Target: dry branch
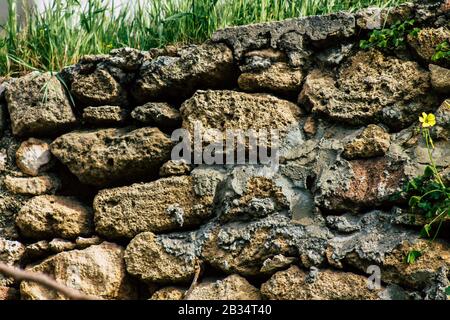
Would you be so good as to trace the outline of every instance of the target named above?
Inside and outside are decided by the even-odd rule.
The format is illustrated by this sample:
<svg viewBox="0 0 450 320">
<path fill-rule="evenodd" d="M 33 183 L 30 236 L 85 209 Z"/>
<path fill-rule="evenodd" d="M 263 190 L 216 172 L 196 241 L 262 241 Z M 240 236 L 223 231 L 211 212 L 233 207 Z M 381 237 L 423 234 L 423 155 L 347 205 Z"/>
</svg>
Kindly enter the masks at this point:
<svg viewBox="0 0 450 320">
<path fill-rule="evenodd" d="M 61 293 L 70 299 L 75 300 L 101 300 L 101 298 L 96 296 L 92 296 L 84 294 L 77 290 L 68 287 L 58 282 L 45 274 L 35 272 L 27 271 L 22 269 L 7 265 L 1 262 L 0 263 L 0 273 L 13 278 L 18 281 L 31 281 Z"/>
</svg>

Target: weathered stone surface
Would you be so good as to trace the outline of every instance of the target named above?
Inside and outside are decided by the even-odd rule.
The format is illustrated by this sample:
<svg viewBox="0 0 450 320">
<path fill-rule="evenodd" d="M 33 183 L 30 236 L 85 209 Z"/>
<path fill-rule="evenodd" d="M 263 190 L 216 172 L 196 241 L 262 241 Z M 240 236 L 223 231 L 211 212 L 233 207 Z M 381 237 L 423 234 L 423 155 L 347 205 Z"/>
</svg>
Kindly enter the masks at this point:
<svg viewBox="0 0 450 320">
<path fill-rule="evenodd" d="M 192 98 L 184 102 L 180 110 L 183 120 L 183 128 L 187 129 L 193 138 L 194 128 L 196 125 L 200 125 L 199 132 L 204 133 L 202 141 L 211 143 L 221 139 L 214 134 L 207 135 L 206 130 L 211 129 L 217 130 L 222 133 L 222 138 L 225 142 L 225 130 L 230 129 L 238 129 L 243 130 L 252 129 L 256 130 L 263 129 L 278 129 L 282 135 L 297 126 L 301 112 L 298 106 L 288 101 L 264 94 L 251 94 L 232 91 L 197 91 Z"/>
<path fill-rule="evenodd" d="M 197 89 L 210 88 L 210 89 L 228 87 L 234 82 L 234 69 L 232 53 L 225 45 L 221 44 L 201 44 L 178 48 L 176 56 L 160 56 L 152 60 L 145 61 L 142 66 L 135 87 L 132 91 L 134 98 L 139 102 L 143 103 L 160 99 L 182 100 L 192 95 Z"/>
<path fill-rule="evenodd" d="M 85 294 L 96 296 L 105 299 L 135 299 L 137 295 L 136 290 L 126 273 L 125 266 L 123 259 L 124 251 L 120 246 L 110 243 L 105 242 L 99 245 L 93 246 L 83 250 L 76 250 L 60 253 L 45 260 L 39 264 L 34 266 L 29 266 L 27 269 L 34 272 L 40 272 L 48 274 L 62 284 L 80 291 Z M 58 300 L 67 298 L 61 294 L 35 283 L 24 281 L 21 283 L 20 290 L 22 299 L 31 300 Z"/>
<path fill-rule="evenodd" d="M 271 92 L 281 94 L 294 94 L 299 93 L 303 76 L 301 69 L 294 69 L 290 67 L 285 63 L 278 62 L 265 69 L 257 72 L 249 72 L 243 73 L 239 76 L 238 81 L 239 86 L 243 91 L 256 92 Z"/>
<path fill-rule="evenodd" d="M 450 69 L 447 69 L 430 63 L 429 67 L 431 74 L 431 83 L 433 88 L 437 91 L 444 93 L 450 93 Z"/>
<path fill-rule="evenodd" d="M 450 29 L 443 27 L 438 28 L 423 28 L 418 32 L 417 36 L 409 35 L 407 36 L 408 43 L 415 51 L 418 56 L 422 59 L 428 62 L 432 62 L 431 59 L 435 52 L 435 48 L 441 43 L 450 38 Z"/>
<path fill-rule="evenodd" d="M 197 259 L 194 251 L 194 239 L 192 234 L 180 235 L 175 235 L 173 239 L 168 235 L 156 236 L 150 232 L 145 232 L 136 236 L 127 247 L 125 253 L 125 260 L 128 273 L 146 282 L 169 283 L 188 283 L 193 277 L 196 270 Z M 174 251 L 170 251 L 171 247 Z"/>
<path fill-rule="evenodd" d="M 375 50 L 360 51 L 340 67 L 336 77 L 326 70 L 315 69 L 307 76 L 299 100 L 301 104 L 311 109 L 315 113 L 331 119 L 353 125 L 367 124 L 379 121 L 395 129 L 400 129 L 416 121 L 416 115 L 423 111 L 430 111 L 436 103 L 434 96 L 430 92 L 430 77 L 428 72 L 420 67 L 416 62 L 399 60 L 393 57 L 388 57 Z"/>
<path fill-rule="evenodd" d="M 132 128 L 121 128 L 119 129 L 106 129 L 91 131 L 78 131 L 66 134 L 56 139 L 51 145 L 51 152 L 77 176 L 81 182 L 98 186 L 105 185 L 120 181 L 130 181 L 157 174 L 160 166 L 170 157 L 172 143 L 168 137 L 156 128 L 142 128 L 133 130 Z"/>
<path fill-rule="evenodd" d="M 315 203 L 321 208 L 332 211 L 346 211 L 357 212 L 372 207 L 381 205 L 389 202 L 392 195 L 401 190 L 402 181 L 407 181 L 404 169 L 404 163 L 384 158 L 374 158 L 365 160 L 353 160 L 348 162 L 344 160 L 337 161 L 335 164 L 324 170 L 318 179 L 315 195 Z"/>
<path fill-rule="evenodd" d="M 169 160 L 161 166 L 159 173 L 161 177 L 177 176 L 184 175 L 188 175 L 191 170 L 191 165 L 189 165 L 186 161 L 182 160 Z"/>
<path fill-rule="evenodd" d="M 98 107 L 90 107 L 84 108 L 82 117 L 84 121 L 88 124 L 93 125 L 103 126 L 114 125 L 120 125 L 125 123 L 128 114 L 127 111 L 118 106 L 102 106 Z"/>
<path fill-rule="evenodd" d="M 37 139 L 31 138 L 23 142 L 22 142 L 16 153 L 16 163 L 20 170 L 25 173 L 32 176 L 36 176 L 40 174 L 50 168 L 53 164 L 52 159 L 52 155 L 50 152 L 50 148 L 48 143 L 44 141 Z"/>
<path fill-rule="evenodd" d="M 229 27 L 215 32 L 212 36 L 212 40 L 216 42 L 223 42 L 227 44 L 231 47 L 236 58 L 240 60 L 243 54 L 251 50 L 270 48 L 275 48 L 284 49 L 289 54 L 296 53 L 301 55 L 308 49 L 303 46 L 304 39 L 314 42 L 320 42 L 329 39 L 333 39 L 351 37 L 355 31 L 355 20 L 353 15 L 343 12 L 321 16 L 312 16 L 296 19 L 235 27 Z"/>
<path fill-rule="evenodd" d="M 42 175 L 44 176 L 30 177 L 25 178 L 21 177 L 6 176 L 4 180 L 5 188 L 10 192 L 15 194 L 28 195 L 34 195 L 53 194 L 60 188 L 61 184 L 60 179 L 53 175 Z"/>
<path fill-rule="evenodd" d="M 329 227 L 336 232 L 335 237 L 330 241 L 327 251 L 327 258 L 329 263 L 334 266 L 340 268 L 351 266 L 365 272 L 370 265 L 377 265 L 380 269 L 383 282 L 398 284 L 413 289 L 420 290 L 435 287 L 437 279 L 442 272 L 448 272 L 449 257 L 448 242 L 430 242 L 426 240 L 420 240 L 416 231 L 399 227 L 395 222 L 397 215 L 384 213 L 380 211 L 373 211 L 361 216 L 346 214 L 341 216 L 337 219 L 331 219 L 327 218 Z M 419 250 L 424 255 L 418 259 L 416 263 L 410 265 L 405 262 L 405 258 L 410 250 Z"/>
<path fill-rule="evenodd" d="M 131 238 L 144 231 L 163 232 L 177 229 L 183 227 L 192 227 L 200 224 L 212 214 L 213 193 L 200 195 L 194 190 L 194 178 L 187 176 L 165 178 L 152 182 L 111 189 L 106 189 L 99 192 L 94 201 L 96 232 L 110 238 Z"/>
<path fill-rule="evenodd" d="M 442 136 L 448 138 L 450 135 L 450 99 L 446 99 L 436 111 L 435 114 L 437 127 L 437 131 L 445 131 L 447 132 L 443 132 Z"/>
<path fill-rule="evenodd" d="M 186 290 L 181 288 L 175 287 L 166 287 L 156 291 L 151 297 L 151 300 L 182 300 L 184 297 Z"/>
<path fill-rule="evenodd" d="M 19 300 L 20 296 L 19 297 L 19 293 L 15 288 L 0 286 L 0 301 L 11 300 Z"/>
<path fill-rule="evenodd" d="M 202 248 L 201 257 L 211 265 L 227 273 L 237 273 L 241 275 L 257 275 L 262 274 L 261 270 L 265 261 L 279 254 L 289 257 L 298 257 L 302 264 L 308 267 L 322 264 L 327 241 L 331 236 L 327 229 L 319 226 L 303 226 L 292 223 L 290 218 L 280 214 L 274 214 L 268 217 L 256 221 L 246 222 L 234 222 L 212 228 Z"/>
<path fill-rule="evenodd" d="M 371 124 L 364 129 L 357 137 L 348 143 L 344 147 L 343 155 L 346 159 L 369 158 L 379 156 L 383 156 L 389 148 L 390 144 L 390 135 L 382 128 L 376 125 Z"/>
<path fill-rule="evenodd" d="M 261 295 L 258 289 L 252 285 L 244 278 L 235 274 L 229 276 L 224 279 L 215 281 L 204 281 L 195 287 L 186 298 L 189 300 L 261 300 Z"/>
<path fill-rule="evenodd" d="M 159 127 L 163 128 L 167 127 L 170 128 L 175 128 L 181 126 L 181 117 L 179 111 L 171 106 L 170 104 L 161 102 L 149 102 L 144 105 L 137 107 L 132 111 L 131 116 L 134 119 L 142 123 L 147 124 L 153 124 Z"/>
<path fill-rule="evenodd" d="M 79 236 L 86 236 L 91 234 L 93 230 L 92 219 L 92 211 L 86 206 L 72 197 L 52 196 L 45 195 L 35 197 L 30 200 L 22 207 L 17 216 L 16 223 L 24 236 L 37 239 L 57 237 L 73 239 Z"/>
<path fill-rule="evenodd" d="M 272 273 L 278 270 L 281 270 L 286 268 L 293 263 L 296 259 L 297 258 L 291 257 L 286 257 L 282 255 L 276 255 L 272 258 L 266 259 L 263 264 L 260 271 L 266 273 Z"/>
<path fill-rule="evenodd" d="M 90 106 L 117 105 L 122 105 L 127 103 L 126 98 L 126 93 L 121 86 L 107 70 L 97 68 L 94 72 L 87 74 L 79 73 L 75 74 L 71 87 L 71 92 L 75 98 L 79 100 L 82 104 Z"/>
<path fill-rule="evenodd" d="M 286 211 L 290 208 L 288 200 L 284 194 L 281 186 L 277 185 L 276 180 L 266 176 L 262 173 L 248 169 L 235 169 L 224 182 L 219 186 L 215 201 L 221 205 L 216 205 L 216 214 L 221 222 L 225 222 L 233 220 L 238 220 L 249 221 L 265 217 L 276 212 Z"/>
<path fill-rule="evenodd" d="M 17 241 L 13 241 L 7 240 L 0 238 L 0 262 L 4 263 L 8 265 L 16 266 L 20 263 L 25 251 L 25 246 Z M 6 277 L 0 273 L 0 286 L 7 286 L 13 284 L 15 281 L 11 278 Z"/>
<path fill-rule="evenodd" d="M 66 95 L 63 86 L 56 77 L 48 73 L 31 73 L 25 76 L 8 81 L 7 87 L 5 95 L 11 120 L 11 125 L 13 133 L 20 136 L 36 134 L 36 135 L 53 134 L 68 130 L 76 122 L 76 118 L 71 108 L 69 100 Z"/>
<path fill-rule="evenodd" d="M 265 298 L 273 300 L 380 300 L 377 294 L 379 290 L 373 290 L 368 289 L 368 283 L 366 277 L 348 272 L 335 271 L 331 270 L 318 270 L 314 272 L 307 273 L 303 271 L 296 266 L 292 266 L 288 270 L 278 272 L 272 276 L 272 278 L 261 286 L 261 291 Z"/>
</svg>

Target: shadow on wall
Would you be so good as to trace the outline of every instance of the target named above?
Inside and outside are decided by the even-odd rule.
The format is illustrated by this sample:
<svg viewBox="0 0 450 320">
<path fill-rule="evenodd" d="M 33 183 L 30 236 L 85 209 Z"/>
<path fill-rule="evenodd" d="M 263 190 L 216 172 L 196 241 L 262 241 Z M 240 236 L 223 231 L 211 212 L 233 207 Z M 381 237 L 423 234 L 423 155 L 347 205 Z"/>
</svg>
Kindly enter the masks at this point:
<svg viewBox="0 0 450 320">
<path fill-rule="evenodd" d="M 25 17 L 25 9 L 28 8 L 36 7 L 36 0 L 16 0 L 17 11 L 18 15 L 18 22 L 23 22 L 23 21 Z M 5 24 L 8 18 L 8 0 L 0 0 L 0 25 L 1 25 Z"/>
</svg>

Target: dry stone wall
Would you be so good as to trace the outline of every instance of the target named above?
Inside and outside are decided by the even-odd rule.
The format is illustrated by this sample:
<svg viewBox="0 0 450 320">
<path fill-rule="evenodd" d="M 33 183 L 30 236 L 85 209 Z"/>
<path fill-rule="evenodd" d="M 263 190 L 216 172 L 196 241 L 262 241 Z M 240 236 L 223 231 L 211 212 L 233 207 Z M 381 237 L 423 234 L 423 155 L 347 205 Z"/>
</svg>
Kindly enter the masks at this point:
<svg viewBox="0 0 450 320">
<path fill-rule="evenodd" d="M 423 112 L 435 112 L 437 123 L 432 132 L 435 142 L 434 158 L 446 181 L 450 181 L 450 86 L 449 63 L 431 61 L 436 45 L 450 37 L 449 7 L 437 2 L 405 4 L 390 10 L 371 8 L 354 13 L 340 13 L 222 29 L 204 44 L 168 47 L 144 52 L 128 48 L 114 50 L 108 55 L 87 56 L 57 74 L 33 72 L 20 78 L 6 79 L 0 86 L 1 125 L 0 152 L 0 262 L 46 273 L 63 283 L 87 294 L 112 299 L 445 299 L 450 276 L 449 225 L 445 222 L 439 239 L 431 243 L 418 237 L 423 218 L 412 219 L 405 200 L 393 197 L 409 179 L 421 174 L 428 161 L 427 150 L 418 132 L 418 116 Z M 281 142 L 279 166 L 275 171 L 262 164 L 211 165 L 171 159 L 172 132 L 180 127 L 195 135 L 195 124 L 200 122 L 205 143 L 223 141 L 227 129 L 279 129 Z M 359 48 L 359 39 L 365 39 L 371 30 L 413 17 L 420 31 L 417 37 L 408 37 L 405 49 L 394 51 Z M 62 295 L 29 281 L 20 283 L 0 275 L 0 299 L 65 299 Z M 403 259 L 412 248 L 424 252 L 415 264 L 406 264 Z M 368 287 L 369 270 L 379 270 L 380 286 Z M 186 296 L 186 291 L 200 267 L 200 283 Z M 219 135 L 208 135 L 208 129 L 215 129 Z"/>
</svg>

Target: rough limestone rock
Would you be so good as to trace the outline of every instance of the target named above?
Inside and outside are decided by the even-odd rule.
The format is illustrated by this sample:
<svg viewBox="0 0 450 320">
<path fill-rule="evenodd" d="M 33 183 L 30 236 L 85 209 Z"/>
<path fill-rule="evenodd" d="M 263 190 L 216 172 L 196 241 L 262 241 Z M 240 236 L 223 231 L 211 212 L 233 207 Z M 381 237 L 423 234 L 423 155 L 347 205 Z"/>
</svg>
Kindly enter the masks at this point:
<svg viewBox="0 0 450 320">
<path fill-rule="evenodd" d="M 135 299 L 137 295 L 136 289 L 126 273 L 124 261 L 123 260 L 124 252 L 123 248 L 115 244 L 105 242 L 99 245 L 93 246 L 83 250 L 76 250 L 60 253 L 45 260 L 39 264 L 33 266 L 29 266 L 27 270 L 46 273 L 62 284 L 80 291 L 85 294 L 99 297 L 105 299 Z M 35 283 L 23 281 L 20 287 L 20 291 L 22 299 L 31 300 L 60 300 L 68 298 L 61 294 Z"/>
<path fill-rule="evenodd" d="M 52 196 L 45 195 L 35 197 L 30 200 L 22 207 L 17 216 L 16 223 L 23 235 L 30 238 L 39 239 L 57 237 L 69 239 L 73 239 L 79 236 L 87 236 L 91 234 L 93 230 L 92 219 L 92 213 L 90 209 L 72 197 Z"/>
<path fill-rule="evenodd" d="M 186 161 L 182 159 L 180 160 L 170 160 L 163 164 L 160 169 L 159 173 L 161 177 L 178 176 L 184 175 L 188 175 L 191 170 L 191 165 L 186 162 Z"/>
<path fill-rule="evenodd" d="M 237 129 L 244 130 L 252 129 L 256 130 L 265 129 L 276 129 L 280 131 L 280 134 L 284 134 L 298 125 L 301 112 L 300 108 L 291 102 L 284 100 L 265 94 L 251 94 L 225 90 L 223 91 L 197 91 L 192 98 L 184 102 L 180 110 L 183 120 L 183 128 L 188 130 L 193 138 L 195 127 L 200 125 L 199 132 L 204 133 L 203 137 L 203 141 L 208 142 L 216 142 L 221 138 L 225 141 L 225 130 L 230 129 Z M 207 129 L 215 129 L 222 133 L 222 137 L 218 137 L 214 134 L 208 135 Z"/>
<path fill-rule="evenodd" d="M 119 105 L 127 104 L 126 93 L 122 87 L 107 70 L 97 68 L 93 73 L 87 74 L 80 73 L 76 74 L 71 85 L 71 94 L 82 103 L 87 106 Z"/>
<path fill-rule="evenodd" d="M 401 184 L 407 180 L 404 165 L 402 161 L 391 160 L 387 158 L 371 158 L 373 159 L 347 161 L 343 160 L 338 161 L 330 167 L 325 169 L 318 178 L 315 194 L 315 201 L 316 205 L 323 209 L 330 211 L 341 211 L 360 212 L 367 208 L 382 205 L 390 202 L 393 195 L 401 190 Z"/>
<path fill-rule="evenodd" d="M 84 121 L 89 125 L 100 126 L 109 126 L 120 125 L 126 122 L 128 113 L 127 111 L 118 106 L 101 106 L 99 107 L 90 107 L 84 108 L 82 116 Z"/>
<path fill-rule="evenodd" d="M 51 155 L 49 144 L 42 140 L 31 138 L 23 142 L 22 142 L 16 153 L 16 163 L 20 170 L 25 173 L 32 176 L 36 176 L 50 168 L 53 164 L 52 153 Z"/>
<path fill-rule="evenodd" d="M 416 121 L 416 115 L 423 111 L 430 111 L 436 103 L 434 96 L 430 94 L 430 76 L 428 72 L 420 67 L 418 63 L 411 61 L 404 61 L 393 57 L 389 57 L 376 50 L 360 51 L 349 59 L 339 70 L 336 77 L 326 70 L 315 69 L 307 76 L 301 93 L 299 97 L 299 103 L 310 109 L 315 113 L 335 121 L 341 121 L 350 125 L 368 124 L 378 120 L 394 129 L 400 129 Z"/>
<path fill-rule="evenodd" d="M 13 134 L 20 136 L 31 135 L 52 135 L 56 132 L 60 132 L 67 131 L 76 122 L 76 118 L 71 108 L 70 102 L 65 93 L 64 88 L 57 78 L 49 73 L 31 73 L 25 76 L 8 81 L 7 87 L 5 95 L 10 116 Z"/>
<path fill-rule="evenodd" d="M 299 257 L 302 264 L 308 267 L 320 265 L 323 261 L 328 239 L 332 236 L 327 229 L 319 226 L 304 226 L 291 223 L 291 219 L 281 214 L 274 214 L 268 217 L 256 221 L 246 222 L 233 222 L 211 228 L 202 247 L 201 258 L 211 265 L 227 273 L 236 273 L 246 276 L 260 275 L 264 273 L 261 270 L 266 260 L 270 259 L 279 254 L 289 257 Z"/>
<path fill-rule="evenodd" d="M 450 69 L 444 68 L 430 63 L 429 67 L 431 74 L 431 82 L 432 86 L 436 91 L 449 94 L 450 92 Z"/>
<path fill-rule="evenodd" d="M 168 137 L 156 128 L 145 128 L 135 129 L 127 127 L 118 129 L 106 129 L 90 131 L 77 131 L 63 135 L 55 140 L 51 145 L 51 152 L 77 176 L 81 182 L 98 186 L 105 185 L 120 181 L 130 181 L 157 174 L 160 166 L 170 157 L 172 143 Z"/>
<path fill-rule="evenodd" d="M 166 287 L 156 291 L 151 297 L 151 300 L 182 300 L 184 297 L 186 290 L 181 288 L 175 287 Z"/>
<path fill-rule="evenodd" d="M 238 81 L 239 86 L 243 91 L 256 92 L 270 92 L 287 95 L 292 94 L 297 94 L 300 92 L 301 84 L 303 77 L 302 71 L 299 69 L 294 69 L 290 67 L 285 63 L 278 62 L 272 65 L 268 68 L 257 72 L 249 72 L 243 73 L 239 76 Z"/>
<path fill-rule="evenodd" d="M 128 245 L 125 252 L 125 260 L 128 273 L 146 282 L 167 283 L 188 283 L 194 276 L 196 269 L 197 259 L 190 246 L 193 246 L 194 240 L 191 244 L 181 235 L 172 239 L 170 236 L 156 236 L 150 232 L 145 232 L 136 236 Z M 171 245 L 175 246 L 175 251 L 169 250 Z M 189 239 L 193 240 L 188 234 Z"/>
<path fill-rule="evenodd" d="M 316 272 L 310 271 L 310 273 L 304 272 L 296 266 L 292 266 L 287 271 L 280 271 L 273 275 L 270 280 L 262 284 L 261 288 L 261 292 L 265 298 L 272 300 L 379 300 L 377 293 L 378 290 L 373 290 L 368 289 L 368 283 L 366 277 L 348 272 L 335 271 L 331 270 L 317 270 Z"/>
<path fill-rule="evenodd" d="M 25 246 L 19 242 L 15 241 L 7 240 L 0 238 L 0 262 L 9 265 L 15 266 L 19 266 L 24 254 L 25 250 Z M 14 279 L 6 277 L 0 274 L 0 286 L 8 286 L 14 284 Z"/>
<path fill-rule="evenodd" d="M 160 56 L 152 60 L 148 60 L 143 63 L 139 73 L 138 79 L 132 93 L 135 99 L 139 102 L 157 101 L 162 98 L 176 100 L 184 99 L 192 95 L 197 89 L 208 88 L 222 88 L 233 83 L 235 68 L 233 64 L 233 59 L 232 52 L 223 44 L 204 44 L 184 47 L 178 49 L 175 56 Z"/>
<path fill-rule="evenodd" d="M 6 176 L 4 180 L 5 188 L 10 192 L 14 194 L 29 195 L 33 196 L 47 194 L 54 194 L 61 186 L 60 179 L 53 175 L 41 175 L 43 176 L 31 177 L 25 177 L 27 178 L 20 177 Z"/>
<path fill-rule="evenodd" d="M 212 214 L 213 193 L 200 195 L 194 190 L 194 177 L 186 176 L 159 179 L 149 183 L 136 184 L 129 186 L 102 190 L 95 198 L 94 203 L 96 231 L 109 238 L 132 238 L 141 232 L 148 231 L 159 233 L 178 229 L 184 227 L 192 227 L 200 224 Z"/>
<path fill-rule="evenodd" d="M 261 300 L 261 295 L 258 289 L 252 285 L 244 278 L 235 274 L 229 276 L 224 279 L 215 281 L 204 281 L 195 287 L 186 298 L 188 300 Z"/>
<path fill-rule="evenodd" d="M 361 134 L 351 141 L 344 146 L 343 156 L 347 159 L 368 158 L 379 156 L 383 156 L 389 148 L 390 144 L 390 135 L 382 128 L 376 125 L 371 124 L 364 129 Z"/>
<path fill-rule="evenodd" d="M 425 61 L 432 62 L 432 57 L 435 53 L 435 48 L 440 44 L 446 40 L 450 39 L 450 29 L 447 27 L 441 27 L 439 28 L 423 28 L 418 32 L 417 36 L 409 35 L 407 36 L 408 43 L 414 50 L 419 57 Z"/>
</svg>

